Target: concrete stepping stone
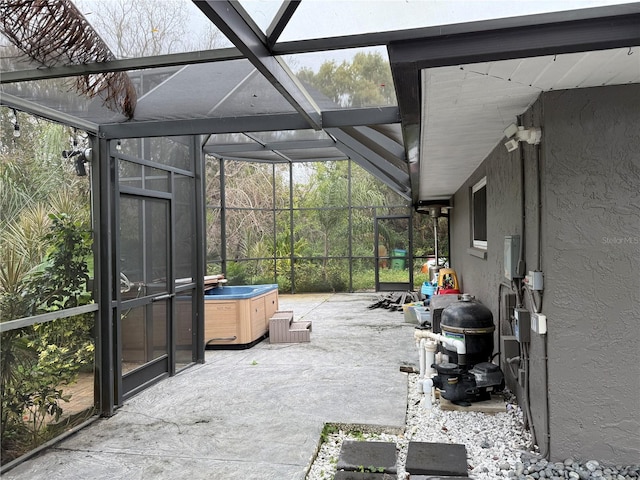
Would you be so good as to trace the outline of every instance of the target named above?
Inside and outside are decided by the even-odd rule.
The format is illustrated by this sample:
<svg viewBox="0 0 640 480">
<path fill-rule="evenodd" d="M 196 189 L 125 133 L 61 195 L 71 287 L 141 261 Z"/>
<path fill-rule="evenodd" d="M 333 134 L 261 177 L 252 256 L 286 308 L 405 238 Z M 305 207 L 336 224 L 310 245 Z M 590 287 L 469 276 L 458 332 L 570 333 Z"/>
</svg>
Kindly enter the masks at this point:
<svg viewBox="0 0 640 480">
<path fill-rule="evenodd" d="M 396 444 L 392 442 L 349 441 L 344 441 L 341 450 L 337 465 L 337 471 L 343 470 L 347 472 L 351 472 L 368 473 L 361 470 L 364 469 L 372 473 L 389 473 L 393 474 L 397 473 L 396 460 Z"/>
<path fill-rule="evenodd" d="M 397 474 L 383 473 L 357 472 L 344 471 L 338 471 L 332 480 L 397 480 Z"/>
<path fill-rule="evenodd" d="M 468 474 L 466 447 L 461 444 L 451 444 L 420 442 L 409 442 L 407 456 L 405 466 L 405 470 L 410 473 L 413 480 L 415 475 L 426 475 L 428 480 L 429 475 L 450 477 L 455 476 L 467 478 Z"/>
<path fill-rule="evenodd" d="M 465 476 L 447 476 L 435 475 L 437 476 L 429 475 L 411 475 L 411 480 L 469 480 L 469 477 Z"/>
</svg>

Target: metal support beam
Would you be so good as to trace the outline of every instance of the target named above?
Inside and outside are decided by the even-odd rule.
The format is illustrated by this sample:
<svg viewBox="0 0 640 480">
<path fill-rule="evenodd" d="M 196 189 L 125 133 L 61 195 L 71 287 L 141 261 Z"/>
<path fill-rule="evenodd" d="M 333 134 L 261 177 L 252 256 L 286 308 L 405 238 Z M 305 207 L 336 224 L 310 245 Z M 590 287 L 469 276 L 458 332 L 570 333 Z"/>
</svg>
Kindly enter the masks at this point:
<svg viewBox="0 0 640 480">
<path fill-rule="evenodd" d="M 305 120 L 309 126 L 317 130 L 322 129 L 320 113 L 311 98 L 287 68 L 285 63 L 273 56 L 266 43 L 266 38 L 239 4 L 225 0 L 206 0 L 204 1 L 194 1 L 196 5 L 241 52 L 245 55 L 264 77 L 268 80 Z"/>
<path fill-rule="evenodd" d="M 375 152 L 382 157 L 398 168 L 404 171 L 406 164 L 406 158 L 404 146 L 398 143 L 382 133 L 367 126 L 355 126 L 342 129 L 348 132 L 350 136 L 354 138 L 364 146 Z"/>
<path fill-rule="evenodd" d="M 270 50 L 275 44 L 286 26 L 298 7 L 301 0 L 288 0 L 283 2 L 280 8 L 276 14 L 266 33 L 267 37 L 267 45 Z"/>
<path fill-rule="evenodd" d="M 281 114 L 218 118 L 210 118 L 183 120 L 147 121 L 107 124 L 100 126 L 101 134 L 110 139 L 205 134 L 272 131 L 285 130 L 301 130 L 308 129 L 309 125 L 296 113 L 285 113 Z M 390 124 L 399 122 L 398 107 L 375 108 L 348 109 L 322 112 L 322 123 L 326 128 L 359 125 Z"/>
<path fill-rule="evenodd" d="M 386 184 L 407 199 L 410 188 L 409 183 L 409 176 L 406 171 L 398 168 L 383 157 L 360 142 L 343 129 L 326 129 L 338 142 L 335 146 L 380 180 Z"/>
<path fill-rule="evenodd" d="M 3 72 L 0 78 L 0 84 L 40 80 L 54 78 L 60 78 L 102 73 L 126 71 L 197 64 L 240 59 L 244 58 L 241 52 L 234 47 L 220 49 L 144 57 L 83 64 Z"/>
<path fill-rule="evenodd" d="M 104 416 L 113 416 L 116 396 L 115 346 L 118 340 L 114 336 L 113 320 L 116 309 L 113 308 L 112 301 L 114 294 L 113 289 L 120 283 L 114 279 L 113 260 L 114 255 L 112 238 L 113 202 L 112 165 L 109 157 L 108 142 L 103 139 L 92 138 L 92 145 L 94 152 L 91 177 L 93 194 L 92 213 L 95 220 L 94 233 L 94 246 L 95 270 L 94 275 L 96 300 L 100 307 L 96 321 L 96 385 L 98 396 L 100 413 Z"/>
<path fill-rule="evenodd" d="M 381 170 L 370 162 L 356 151 L 351 149 L 345 145 L 341 144 L 338 148 L 346 154 L 352 160 L 369 173 L 382 182 L 399 195 L 405 199 L 410 201 L 411 197 L 408 191 L 408 186 L 400 184 L 386 176 L 385 172 Z"/>
<path fill-rule="evenodd" d="M 73 116 L 64 112 L 52 109 L 34 102 L 3 92 L 0 96 L 0 104 L 21 111 L 31 114 L 35 116 L 80 129 L 89 133 L 97 133 L 99 129 L 98 125 L 92 122 L 87 121 L 78 117 Z"/>
<path fill-rule="evenodd" d="M 400 110 L 395 106 L 382 107 L 360 108 L 349 109 L 329 110 L 322 112 L 322 123 L 324 127 L 342 127 L 363 125 L 395 124 L 401 122 Z"/>
<path fill-rule="evenodd" d="M 399 168 L 371 148 L 363 144 L 362 141 L 354 136 L 355 133 L 352 128 L 332 129 L 326 129 L 338 142 L 337 147 L 342 150 L 341 145 L 346 146 L 356 152 L 370 163 L 374 165 L 381 171 L 385 173 L 386 177 L 394 180 L 398 185 L 402 185 L 408 188 L 409 180 L 409 176 L 406 170 Z"/>
<path fill-rule="evenodd" d="M 251 144 L 229 144 L 221 145 L 211 144 L 205 145 L 204 150 L 207 153 L 214 154 L 220 156 L 227 156 L 222 154 L 249 152 L 261 152 L 273 150 L 309 149 L 331 147 L 335 146 L 335 142 L 331 139 L 323 139 L 321 140 L 287 141 L 262 144 L 255 143 Z"/>
<path fill-rule="evenodd" d="M 204 306 L 204 277 L 206 273 L 206 215 L 205 194 L 206 190 L 205 183 L 205 157 L 200 146 L 202 139 L 198 136 L 191 137 L 190 153 L 193 157 L 195 178 L 195 223 L 194 228 L 195 238 L 200 240 L 195 242 L 196 299 L 195 312 L 195 328 L 191 337 L 195 343 L 195 359 L 197 363 L 205 363 L 205 345 L 204 322 L 205 311 Z"/>
</svg>

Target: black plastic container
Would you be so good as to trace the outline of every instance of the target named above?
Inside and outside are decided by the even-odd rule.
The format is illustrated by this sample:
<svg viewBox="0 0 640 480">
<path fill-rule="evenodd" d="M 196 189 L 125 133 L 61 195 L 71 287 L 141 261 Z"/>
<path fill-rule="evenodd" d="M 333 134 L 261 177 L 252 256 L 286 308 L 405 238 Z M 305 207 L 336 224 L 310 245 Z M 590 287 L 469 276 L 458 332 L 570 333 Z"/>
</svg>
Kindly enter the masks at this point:
<svg viewBox="0 0 640 480">
<path fill-rule="evenodd" d="M 455 363 L 461 366 L 470 366 L 478 363 L 490 361 L 493 352 L 494 344 L 493 336 L 495 328 L 491 311 L 485 306 L 471 297 L 463 296 L 461 300 L 447 306 L 442 312 L 440 323 L 441 333 L 447 337 L 465 341 L 466 355 L 458 357 L 457 352 L 449 346 L 445 346 L 445 351 L 449 356 L 449 362 Z"/>
</svg>

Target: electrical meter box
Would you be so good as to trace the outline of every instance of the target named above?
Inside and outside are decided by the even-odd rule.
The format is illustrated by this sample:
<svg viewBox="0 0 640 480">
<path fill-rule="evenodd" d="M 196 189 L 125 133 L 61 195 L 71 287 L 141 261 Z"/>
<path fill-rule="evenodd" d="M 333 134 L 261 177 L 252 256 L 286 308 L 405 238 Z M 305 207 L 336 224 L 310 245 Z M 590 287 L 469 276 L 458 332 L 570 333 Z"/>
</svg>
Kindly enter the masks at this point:
<svg viewBox="0 0 640 480">
<path fill-rule="evenodd" d="M 523 276 L 518 272 L 518 266 L 520 254 L 520 236 L 517 235 L 504 236 L 504 275 L 509 281 Z"/>
</svg>

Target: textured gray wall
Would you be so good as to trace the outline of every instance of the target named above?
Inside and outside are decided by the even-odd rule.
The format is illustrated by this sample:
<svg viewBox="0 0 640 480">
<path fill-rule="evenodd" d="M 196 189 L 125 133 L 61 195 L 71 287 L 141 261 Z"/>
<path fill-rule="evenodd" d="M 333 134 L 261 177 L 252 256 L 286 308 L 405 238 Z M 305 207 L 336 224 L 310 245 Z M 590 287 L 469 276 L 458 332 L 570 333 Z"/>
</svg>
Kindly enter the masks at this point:
<svg viewBox="0 0 640 480">
<path fill-rule="evenodd" d="M 498 316 L 499 285 L 502 281 L 504 235 L 521 234 L 523 220 L 526 268 L 531 271 L 540 265 L 546 277 L 542 311 L 548 317 L 549 390 L 551 457 L 559 460 L 571 456 L 620 464 L 637 463 L 640 452 L 640 85 L 621 86 L 545 93 L 523 117 L 524 125 L 540 125 L 544 130 L 541 148 L 524 145 L 524 190 L 521 186 L 521 165 L 518 151 L 508 154 L 501 143 L 455 195 L 451 219 L 452 261 L 465 290 L 475 295 Z M 469 253 L 469 187 L 485 174 L 487 178 L 489 244 L 486 261 Z M 541 447 L 546 434 L 545 415 L 544 337 L 533 334 L 530 346 L 531 366 L 531 407 L 534 427 Z M 538 204 L 541 208 L 541 241 L 538 245 Z M 541 198 L 538 202 L 537 158 L 539 158 Z M 525 296 L 523 303 L 532 310 L 531 300 Z M 508 332 L 508 322 L 503 322 L 502 332 Z M 524 219 L 521 203 L 524 197 Z"/>
</svg>

